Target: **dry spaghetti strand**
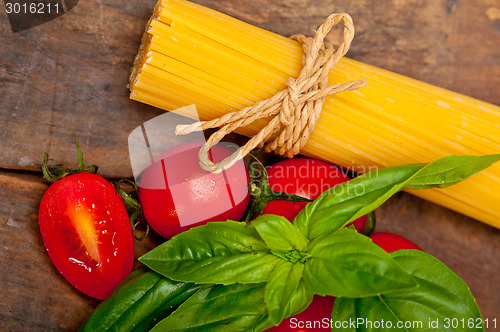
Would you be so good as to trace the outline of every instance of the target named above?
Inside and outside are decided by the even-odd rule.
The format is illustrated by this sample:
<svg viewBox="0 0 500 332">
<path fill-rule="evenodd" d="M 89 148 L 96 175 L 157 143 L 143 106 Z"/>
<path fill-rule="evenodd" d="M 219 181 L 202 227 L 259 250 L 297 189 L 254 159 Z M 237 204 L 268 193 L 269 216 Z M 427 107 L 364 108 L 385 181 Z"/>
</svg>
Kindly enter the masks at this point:
<svg viewBox="0 0 500 332">
<path fill-rule="evenodd" d="M 287 88 L 267 99 L 258 102 L 253 105 L 209 121 L 202 121 L 189 125 L 179 125 L 176 129 L 176 135 L 182 135 L 217 127 L 221 127 L 218 131 L 211 135 L 199 153 L 201 167 L 208 171 L 218 173 L 230 167 L 237 161 L 241 159 L 258 146 L 265 146 L 267 152 L 271 151 L 290 158 L 299 153 L 313 131 L 321 112 L 325 97 L 343 91 L 352 91 L 367 85 L 364 79 L 328 86 L 328 74 L 348 51 L 354 35 L 354 26 L 351 18 L 347 13 L 331 14 L 317 31 L 315 37 L 306 37 L 300 34 L 291 38 L 301 43 L 303 48 L 302 69 L 297 78 L 290 77 L 287 82 Z M 268 124 L 263 128 L 235 153 L 216 164 L 209 160 L 208 152 L 211 147 L 219 142 L 228 134 L 259 119 L 272 117 Z M 343 40 L 336 51 L 330 43 L 323 41 L 334 25 L 344 23 Z"/>
</svg>

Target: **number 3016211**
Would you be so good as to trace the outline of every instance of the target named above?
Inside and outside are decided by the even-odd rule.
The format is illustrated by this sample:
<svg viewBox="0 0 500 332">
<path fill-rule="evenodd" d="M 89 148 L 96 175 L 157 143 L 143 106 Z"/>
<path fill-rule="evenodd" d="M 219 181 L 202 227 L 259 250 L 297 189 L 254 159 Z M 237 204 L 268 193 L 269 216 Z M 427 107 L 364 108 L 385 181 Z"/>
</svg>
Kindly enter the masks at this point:
<svg viewBox="0 0 500 332">
<path fill-rule="evenodd" d="M 5 5 L 7 14 L 52 14 L 60 12 L 60 8 L 59 3 L 52 4 L 50 3 L 28 2 L 5 2 Z"/>
<path fill-rule="evenodd" d="M 481 328 L 484 324 L 484 328 L 488 328 L 493 327 L 495 330 L 497 326 L 497 322 L 496 318 L 492 319 L 487 319 L 489 318 L 484 319 L 480 318 L 475 319 L 471 318 L 467 319 L 463 318 L 462 319 L 454 318 L 444 318 L 443 323 L 443 327 L 447 329 L 456 329 L 463 328 L 461 329 L 472 328 Z"/>
</svg>

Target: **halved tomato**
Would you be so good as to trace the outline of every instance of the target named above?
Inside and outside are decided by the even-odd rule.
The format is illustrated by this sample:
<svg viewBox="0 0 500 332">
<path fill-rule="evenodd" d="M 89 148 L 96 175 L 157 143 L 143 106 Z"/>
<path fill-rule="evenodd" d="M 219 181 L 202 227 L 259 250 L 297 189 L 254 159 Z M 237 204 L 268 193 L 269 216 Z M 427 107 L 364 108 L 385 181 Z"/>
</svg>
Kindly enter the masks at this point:
<svg viewBox="0 0 500 332">
<path fill-rule="evenodd" d="M 82 292 L 92 297 L 104 300 L 115 288 L 132 270 L 134 257 L 134 252 L 132 232 L 127 212 L 121 198 L 111 184 L 99 175 L 88 173 L 79 173 L 64 178 L 51 185 L 43 196 L 39 211 L 39 225 L 43 241 L 47 251 L 53 263 L 66 280 Z"/>
</svg>

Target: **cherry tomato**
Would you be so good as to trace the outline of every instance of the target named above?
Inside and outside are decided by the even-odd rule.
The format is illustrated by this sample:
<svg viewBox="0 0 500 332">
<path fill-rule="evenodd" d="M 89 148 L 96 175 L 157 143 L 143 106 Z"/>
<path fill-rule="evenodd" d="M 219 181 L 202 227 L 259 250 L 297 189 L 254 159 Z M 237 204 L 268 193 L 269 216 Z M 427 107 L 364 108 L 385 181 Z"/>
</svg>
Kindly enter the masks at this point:
<svg viewBox="0 0 500 332">
<path fill-rule="evenodd" d="M 134 258 L 133 238 L 128 215 L 125 207 L 120 197 L 112 185 L 99 175 L 87 173 L 78 173 L 64 178 L 51 185 L 42 198 L 39 211 L 39 225 L 43 242 L 52 261 L 55 266 L 68 282 L 85 294 L 98 299 L 105 299 L 114 289 L 132 270 Z"/>
<path fill-rule="evenodd" d="M 284 217 L 291 222 L 298 214 L 307 204 L 307 202 L 299 202 L 287 201 L 275 200 L 267 203 L 262 212 L 262 214 L 272 214 L 279 215 Z"/>
<path fill-rule="evenodd" d="M 313 200 L 320 196 L 324 191 L 339 184 L 350 180 L 350 178 L 338 168 L 328 163 L 319 160 L 307 158 L 295 158 L 278 162 L 267 169 L 270 186 L 272 190 L 300 196 Z M 282 201 L 276 200 L 268 203 L 261 214 L 273 214 L 282 215 L 290 221 L 304 208 L 307 203 L 303 202 L 298 202 Z M 352 223 L 358 232 L 362 231 L 366 222 L 366 215 L 357 219 Z"/>
<path fill-rule="evenodd" d="M 395 251 L 405 249 L 411 249 L 422 250 L 421 248 L 411 241 L 401 236 L 391 233 L 384 232 L 375 233 L 369 236 L 373 242 L 389 253 Z"/>
<path fill-rule="evenodd" d="M 334 304 L 335 297 L 314 295 L 313 300 L 306 310 L 296 315 L 282 321 L 279 325 L 266 330 L 269 332 L 284 332 L 291 331 L 300 332 L 323 331 L 331 331 L 330 325 L 330 321 Z"/>
<path fill-rule="evenodd" d="M 205 171 L 199 166 L 198 152 L 203 142 L 194 142 L 180 145 L 168 150 L 155 159 L 151 165 L 143 172 L 139 185 L 139 197 L 145 218 L 151 227 L 163 237 L 170 238 L 177 234 L 190 228 L 204 224 L 211 221 L 239 220 L 243 215 L 249 202 L 249 194 L 248 189 L 249 177 L 243 161 L 239 161 L 227 170 L 217 174 Z M 231 151 L 217 144 L 209 150 L 211 161 L 218 162 L 231 155 Z"/>
</svg>

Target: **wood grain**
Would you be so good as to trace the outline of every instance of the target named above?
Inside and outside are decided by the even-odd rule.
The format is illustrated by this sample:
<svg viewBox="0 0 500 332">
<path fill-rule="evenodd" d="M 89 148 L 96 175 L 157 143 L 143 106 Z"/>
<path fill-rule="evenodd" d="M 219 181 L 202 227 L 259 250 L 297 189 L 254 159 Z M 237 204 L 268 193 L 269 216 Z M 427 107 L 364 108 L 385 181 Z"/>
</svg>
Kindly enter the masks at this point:
<svg viewBox="0 0 500 332">
<path fill-rule="evenodd" d="M 51 157 L 67 165 L 76 165 L 74 134 L 78 135 L 87 160 L 91 163 L 100 165 L 102 174 L 120 177 L 131 176 L 127 143 L 128 134 L 141 123 L 162 113 L 151 107 L 130 101 L 128 97 L 127 81 L 130 67 L 138 48 L 145 24 L 154 6 L 155 1 L 82 1 L 73 10 L 60 18 L 33 29 L 14 34 L 9 30 L 7 18 L 2 15 L 0 19 L 0 43 L 5 46 L 0 51 L 1 64 L 0 71 L 0 92 L 2 96 L 0 119 L 0 147 L 2 151 L 0 165 L 7 168 L 39 170 L 44 152 L 48 151 Z"/>
</svg>

